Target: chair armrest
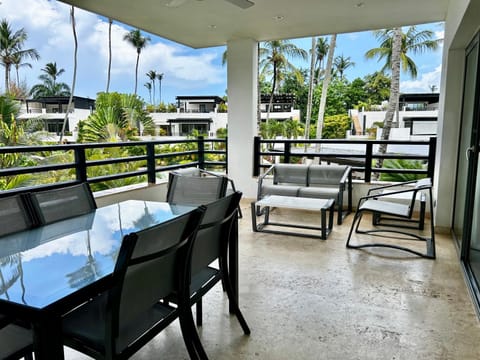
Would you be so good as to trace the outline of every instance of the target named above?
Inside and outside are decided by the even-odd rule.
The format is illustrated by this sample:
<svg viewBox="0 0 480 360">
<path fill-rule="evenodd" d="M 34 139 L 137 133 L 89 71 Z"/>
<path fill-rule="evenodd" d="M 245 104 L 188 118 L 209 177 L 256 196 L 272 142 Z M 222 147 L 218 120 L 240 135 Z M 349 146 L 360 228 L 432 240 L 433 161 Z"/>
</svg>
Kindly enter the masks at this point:
<svg viewBox="0 0 480 360">
<path fill-rule="evenodd" d="M 385 193 L 371 194 L 373 195 L 367 194 L 367 195 L 360 198 L 360 200 L 365 200 L 374 198 L 378 198 L 382 197 L 389 196 L 396 194 L 411 192 L 417 192 L 420 190 L 416 188 L 412 188 L 414 189 L 407 189 L 394 191 L 384 192 Z"/>
<path fill-rule="evenodd" d="M 417 180 L 412 180 L 410 181 L 409 181 L 393 184 L 375 187 L 374 188 L 370 188 L 367 193 L 367 197 L 372 192 L 380 190 L 384 190 L 384 189 L 400 187 L 405 185 L 412 184 L 417 182 Z M 412 190 L 408 190 L 406 191 L 410 191 Z"/>
</svg>

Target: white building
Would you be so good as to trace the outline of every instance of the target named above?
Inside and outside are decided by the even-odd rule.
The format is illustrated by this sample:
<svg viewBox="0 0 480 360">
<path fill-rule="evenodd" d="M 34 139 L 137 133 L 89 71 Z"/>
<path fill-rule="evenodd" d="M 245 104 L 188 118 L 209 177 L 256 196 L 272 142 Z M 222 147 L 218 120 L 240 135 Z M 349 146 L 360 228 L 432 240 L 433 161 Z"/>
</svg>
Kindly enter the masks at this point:
<svg viewBox="0 0 480 360">
<path fill-rule="evenodd" d="M 56 138 L 60 135 L 63 125 L 68 105 L 69 97 L 61 96 L 43 97 L 36 99 L 29 99 L 21 102 L 20 114 L 18 117 L 19 120 L 26 120 L 35 119 L 44 121 L 44 130 L 48 133 L 50 138 Z M 65 127 L 65 131 L 67 135 L 65 139 L 71 141 L 76 139 L 77 125 L 79 121 L 84 120 L 95 110 L 95 100 L 83 97 L 73 96 L 72 109 L 68 115 L 68 121 Z"/>
<path fill-rule="evenodd" d="M 439 93 L 407 93 L 399 95 L 399 107 L 394 117 L 390 139 L 408 139 L 417 140 L 426 138 L 437 135 L 439 101 Z M 362 109 L 354 109 L 349 111 L 352 118 L 352 135 L 366 135 L 369 129 L 376 127 L 376 123 L 383 123 L 385 117 L 388 101 L 381 105 L 376 108 L 368 110 Z M 380 132 L 377 130 L 377 139 Z"/>
<path fill-rule="evenodd" d="M 170 136 L 188 136 L 194 129 L 203 134 L 207 134 L 212 137 L 216 135 L 216 131 L 221 128 L 227 128 L 228 120 L 227 104 L 221 97 L 215 96 L 176 96 L 177 110 L 175 113 L 151 113 L 150 115 L 154 121 L 158 134 L 164 134 Z M 282 94 L 280 95 L 275 95 L 272 104 L 272 108 L 269 114 L 269 119 L 281 121 L 290 120 L 300 121 L 300 110 L 294 109 L 294 96 L 289 94 Z M 266 118 L 270 99 L 270 95 L 262 95 L 261 100 L 261 118 L 263 122 Z"/>
</svg>

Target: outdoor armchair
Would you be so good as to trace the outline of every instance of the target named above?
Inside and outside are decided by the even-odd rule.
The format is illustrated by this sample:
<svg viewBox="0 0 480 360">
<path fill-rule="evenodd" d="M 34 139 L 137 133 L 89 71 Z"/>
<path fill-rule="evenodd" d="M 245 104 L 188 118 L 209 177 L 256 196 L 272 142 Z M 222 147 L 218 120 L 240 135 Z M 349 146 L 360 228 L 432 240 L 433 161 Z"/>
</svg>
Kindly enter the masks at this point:
<svg viewBox="0 0 480 360">
<path fill-rule="evenodd" d="M 433 259 L 435 258 L 435 238 L 433 216 L 432 183 L 430 177 L 425 179 L 403 182 L 392 185 L 382 186 L 370 189 L 366 196 L 360 198 L 358 204 L 356 212 L 353 219 L 346 244 L 347 248 L 385 247 L 403 250 L 422 257 Z M 363 234 L 390 233 L 402 235 L 406 237 L 400 237 L 396 236 L 391 238 L 401 241 L 408 239 L 412 239 L 426 242 L 426 252 L 421 252 L 411 248 L 391 243 L 369 243 L 351 244 L 352 233 L 354 229 L 356 234 Z M 405 221 L 410 222 L 418 222 L 413 218 L 415 203 L 417 198 L 417 194 L 422 192 L 427 192 L 430 206 L 430 236 L 424 236 L 414 227 L 405 226 Z M 359 228 L 362 217 L 366 213 L 371 213 L 374 220 L 373 225 L 378 224 L 375 219 L 383 215 L 387 216 L 391 222 L 387 225 L 380 225 L 368 230 L 360 230 Z M 399 203 L 391 200 L 392 195 L 410 194 L 408 203 Z M 394 224 L 397 218 L 399 224 Z"/>
</svg>

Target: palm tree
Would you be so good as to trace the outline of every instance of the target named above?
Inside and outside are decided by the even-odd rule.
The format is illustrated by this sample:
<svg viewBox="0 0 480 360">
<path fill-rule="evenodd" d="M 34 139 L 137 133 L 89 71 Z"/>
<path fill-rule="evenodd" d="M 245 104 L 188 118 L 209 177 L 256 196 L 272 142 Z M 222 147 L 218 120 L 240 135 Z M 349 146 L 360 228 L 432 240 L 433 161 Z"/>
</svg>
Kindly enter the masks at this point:
<svg viewBox="0 0 480 360">
<path fill-rule="evenodd" d="M 61 82 L 57 82 L 58 77 L 66 71 L 62 68 L 58 70 L 56 62 L 51 63 L 47 63 L 45 67 L 40 70 L 44 72 L 44 74 L 40 75 L 39 78 L 43 83 L 34 85 L 29 93 L 35 98 L 47 96 L 69 96 L 71 92 L 69 86 L 65 83 Z"/>
<path fill-rule="evenodd" d="M 113 21 L 110 17 L 108 20 L 109 24 L 108 37 L 109 57 L 108 61 L 107 78 L 106 93 L 110 92 L 109 91 L 110 81 L 111 73 L 112 53 L 111 34 L 112 25 Z"/>
<path fill-rule="evenodd" d="M 137 53 L 136 65 L 135 70 L 135 81 L 134 94 L 137 95 L 138 72 L 139 59 L 141 51 L 145 48 L 147 44 L 151 39 L 148 37 L 143 37 L 139 29 L 134 29 L 136 30 L 132 30 L 124 36 L 124 40 L 128 42 L 136 49 Z"/>
<path fill-rule="evenodd" d="M 317 121 L 316 138 L 321 140 L 322 135 L 326 102 L 327 95 L 331 77 L 334 52 L 335 51 L 337 34 L 332 34 L 330 41 L 325 74 L 322 85 L 322 89 L 320 101 Z"/>
<path fill-rule="evenodd" d="M 150 102 L 151 103 L 155 109 L 155 81 L 157 77 L 157 74 L 155 70 L 151 70 L 145 74 L 147 75 L 147 76 L 150 80 L 151 87 L 149 88 L 152 89 L 153 87 L 153 103 L 152 101 L 152 97 L 150 93 Z"/>
<path fill-rule="evenodd" d="M 157 78 L 159 82 L 159 106 L 161 103 L 161 83 L 163 79 L 164 75 L 164 73 L 159 73 L 158 75 L 157 73 Z"/>
<path fill-rule="evenodd" d="M 16 82 L 17 86 L 20 86 L 19 73 L 20 66 L 21 67 L 25 67 L 32 68 L 32 66 L 30 63 L 26 62 L 22 62 L 24 57 L 25 56 L 20 53 L 15 53 L 12 57 L 12 65 L 16 66 L 15 67 L 16 75 Z"/>
<path fill-rule="evenodd" d="M 150 103 L 152 103 L 152 83 L 150 82 L 148 82 L 143 85 L 148 89 L 149 93 Z"/>
<path fill-rule="evenodd" d="M 393 117 L 398 105 L 398 101 L 401 69 L 405 72 L 409 73 L 414 80 L 417 76 L 417 68 L 415 62 L 407 54 L 411 52 L 417 54 L 437 49 L 442 39 L 438 39 L 432 40 L 434 33 L 430 30 L 424 30 L 420 31 L 414 26 L 410 26 L 404 34 L 401 28 L 386 29 L 374 31 L 374 35 L 380 42 L 379 48 L 370 49 L 365 55 L 367 59 L 378 57 L 378 60 L 385 60 L 382 72 L 389 70 L 391 73 L 390 95 L 388 108 L 385 116 L 382 134 L 382 139 L 388 140 L 393 120 Z M 379 148 L 379 152 L 383 154 L 386 152 L 386 144 L 382 144 Z M 381 167 L 383 162 L 377 161 L 376 167 Z"/>
<path fill-rule="evenodd" d="M 346 57 L 345 58 L 343 54 L 338 56 L 334 58 L 335 73 L 338 73 L 341 80 L 345 79 L 344 78 L 344 74 L 345 70 L 351 67 L 355 66 L 355 62 L 351 61 L 351 57 Z"/>
<path fill-rule="evenodd" d="M 33 60 L 38 60 L 40 57 L 38 53 L 35 49 L 23 49 L 23 46 L 28 37 L 26 31 L 22 28 L 16 31 L 12 30 L 10 25 L 6 19 L 2 19 L 0 23 L 0 63 L 5 67 L 5 92 L 8 92 L 10 83 L 10 73 L 12 64 L 15 64 L 16 59 L 20 58 L 21 59 L 29 58 Z"/>
<path fill-rule="evenodd" d="M 316 74 L 317 84 L 319 84 L 324 72 L 324 58 L 328 55 L 329 45 L 326 37 L 319 37 L 316 42 L 316 60 L 315 64 L 316 68 Z"/>
<path fill-rule="evenodd" d="M 288 61 L 288 57 L 295 58 L 299 58 L 306 60 L 308 56 L 307 52 L 305 50 L 298 47 L 293 43 L 287 40 L 275 40 L 273 41 L 268 41 L 263 43 L 263 47 L 259 48 L 259 54 L 261 59 L 259 64 L 262 69 L 262 73 L 270 73 L 272 77 L 272 84 L 269 105 L 267 112 L 267 117 L 266 121 L 268 122 L 269 118 L 269 114 L 273 103 L 273 96 L 283 77 L 283 71 L 291 71 L 299 74 L 298 70 L 293 64 Z"/>
</svg>

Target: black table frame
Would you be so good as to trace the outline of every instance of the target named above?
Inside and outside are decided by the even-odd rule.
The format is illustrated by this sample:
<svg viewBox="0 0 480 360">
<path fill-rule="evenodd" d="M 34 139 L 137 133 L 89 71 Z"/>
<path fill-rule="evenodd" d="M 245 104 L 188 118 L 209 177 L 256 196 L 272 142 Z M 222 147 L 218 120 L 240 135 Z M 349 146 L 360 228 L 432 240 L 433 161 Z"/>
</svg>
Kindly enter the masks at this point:
<svg viewBox="0 0 480 360">
<path fill-rule="evenodd" d="M 258 201 L 251 203 L 252 229 L 255 232 L 261 232 L 286 235 L 315 238 L 319 238 L 325 241 L 333 228 L 335 199 L 329 199 L 325 201 L 325 205 L 320 210 L 321 219 L 320 226 L 311 226 L 298 224 L 274 222 L 270 221 L 270 210 L 276 206 L 264 206 L 264 210 L 263 212 L 264 218 L 263 222 L 257 224 L 256 210 Z M 276 230 L 269 228 L 265 228 L 270 225 L 273 226 L 293 228 L 299 228 L 311 230 L 320 230 L 321 235 L 317 235 L 298 232 Z M 292 209 L 301 209 L 301 207 L 289 208 Z M 327 221 L 327 211 L 329 212 L 328 217 L 328 224 Z M 300 200 L 301 202 L 301 198 L 296 198 Z M 312 211 L 318 211 L 317 209 Z M 311 211 L 310 209 L 306 209 Z"/>
</svg>

